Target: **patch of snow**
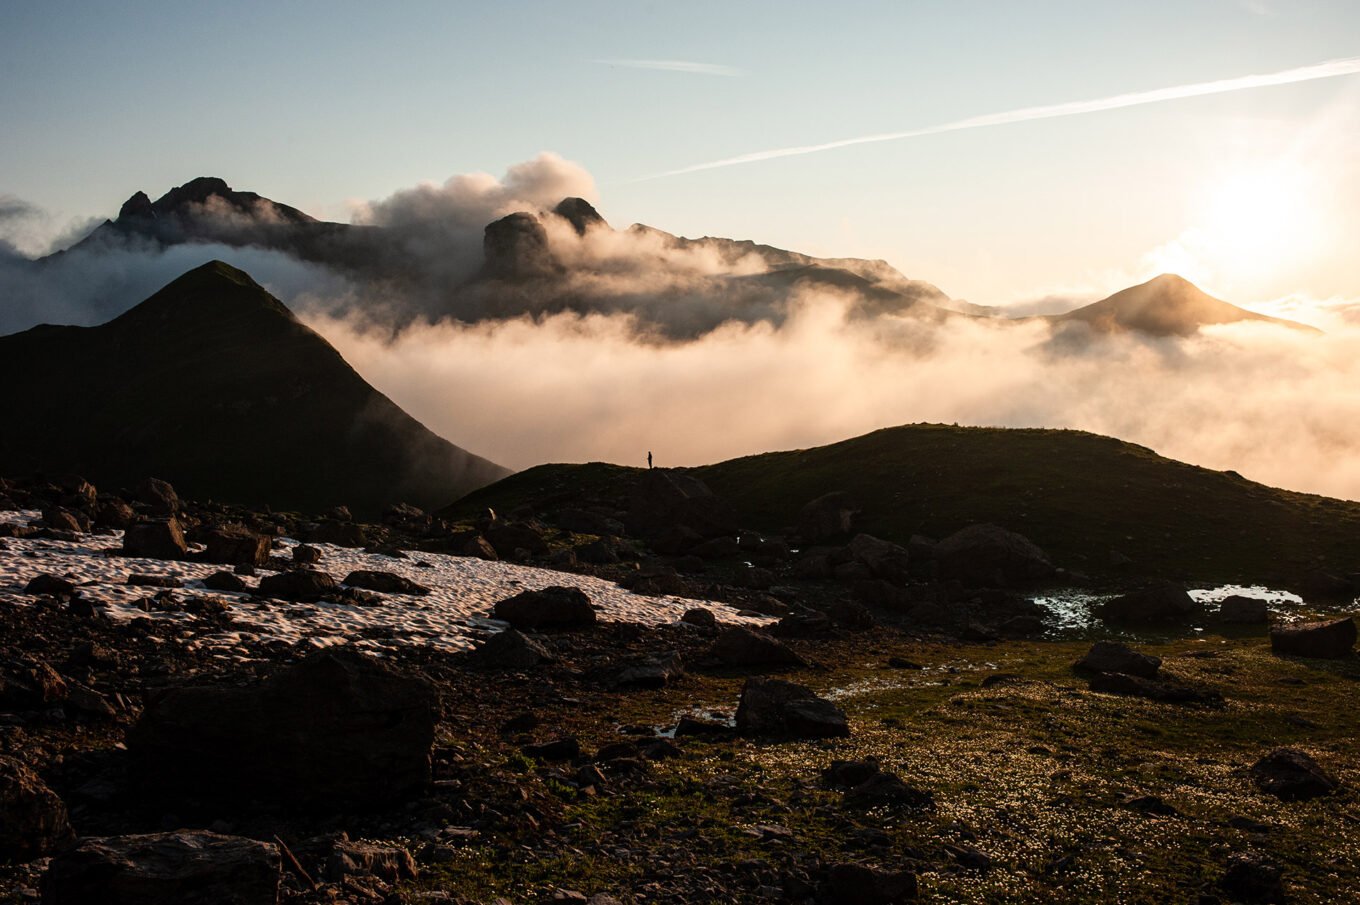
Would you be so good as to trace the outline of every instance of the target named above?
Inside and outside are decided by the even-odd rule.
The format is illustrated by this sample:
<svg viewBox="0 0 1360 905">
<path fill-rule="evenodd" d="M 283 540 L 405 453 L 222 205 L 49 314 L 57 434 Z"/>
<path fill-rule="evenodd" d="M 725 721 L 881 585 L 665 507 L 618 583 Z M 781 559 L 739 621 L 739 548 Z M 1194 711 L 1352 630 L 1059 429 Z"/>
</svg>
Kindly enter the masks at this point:
<svg viewBox="0 0 1360 905">
<path fill-rule="evenodd" d="M 318 648 L 347 642 L 376 651 L 414 644 L 453 650 L 469 650 L 480 637 L 505 629 L 506 624 L 487 617 L 495 603 L 520 592 L 559 585 L 579 587 L 591 600 L 601 621 L 665 624 L 676 622 L 687 609 L 703 606 L 724 623 L 767 624 L 771 619 L 739 616 L 736 609 L 724 603 L 667 596 L 654 597 L 633 593 L 603 579 L 529 566 L 433 553 L 409 552 L 407 560 L 324 544 L 311 544 L 323 553 L 318 567 L 340 581 L 356 569 L 396 573 L 431 589 L 429 596 L 382 594 L 380 603 L 366 607 L 340 602 L 297 603 L 253 598 L 250 593 L 205 590 L 201 580 L 225 567 L 217 564 L 122 557 L 116 553 L 122 546 L 122 532 L 105 535 L 87 534 L 72 542 L 48 539 L 5 538 L 0 553 L 0 601 L 28 606 L 37 598 L 22 593 L 29 579 L 46 572 L 75 581 L 83 597 L 104 605 L 104 612 L 115 621 L 146 617 L 161 621 L 192 621 L 195 617 L 185 612 L 143 611 L 137 602 L 164 592 L 161 588 L 127 585 L 129 574 L 174 576 L 186 586 L 168 592 L 177 597 L 214 596 L 230 603 L 231 629 L 197 637 L 192 642 L 229 657 L 246 656 L 246 642 L 275 640 L 290 644 L 304 641 Z M 0 511 L 0 522 L 24 525 L 41 517 L 38 511 Z M 298 542 L 284 537 L 272 552 L 288 560 Z M 276 573 L 260 567 L 258 576 Z"/>
</svg>

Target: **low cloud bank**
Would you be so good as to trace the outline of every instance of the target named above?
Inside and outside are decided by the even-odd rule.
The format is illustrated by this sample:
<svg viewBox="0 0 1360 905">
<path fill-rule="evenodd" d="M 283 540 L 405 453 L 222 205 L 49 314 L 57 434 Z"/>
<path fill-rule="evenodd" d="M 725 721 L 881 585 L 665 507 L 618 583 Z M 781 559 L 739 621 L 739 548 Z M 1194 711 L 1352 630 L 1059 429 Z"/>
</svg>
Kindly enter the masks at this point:
<svg viewBox="0 0 1360 905">
<path fill-rule="evenodd" d="M 378 275 L 325 258 L 335 237 L 307 226 L 284 247 L 266 245 L 292 227 L 261 203 L 207 204 L 195 211 L 218 241 L 97 243 L 42 262 L 20 252 L 19 238 L 42 214 L 16 198 L 0 198 L 0 334 L 47 322 L 93 324 L 110 319 L 193 267 L 217 257 L 247 271 L 327 338 L 367 380 L 448 440 L 514 468 L 550 461 L 606 460 L 641 465 L 650 449 L 660 465 L 699 464 L 750 453 L 828 443 L 890 425 L 921 421 L 1000 426 L 1080 428 L 1150 446 L 1164 455 L 1291 488 L 1360 500 L 1360 303 L 1284 298 L 1262 312 L 1313 323 L 1329 332 L 1321 337 L 1255 323 L 1209 328 L 1186 340 L 1127 334 L 1053 343 L 1046 323 L 918 316 L 941 296 L 933 287 L 849 261 L 829 277 L 802 257 L 742 242 L 682 241 L 656 231 L 585 227 L 548 212 L 562 197 L 597 197 L 587 170 L 546 153 L 496 178 L 482 173 L 407 189 L 360 207 L 343 241 L 370 254 Z M 522 209 L 534 212 L 551 260 L 530 278 L 486 278 L 481 252 L 486 223 Z M 414 271 L 392 277 L 393 261 Z"/>
</svg>

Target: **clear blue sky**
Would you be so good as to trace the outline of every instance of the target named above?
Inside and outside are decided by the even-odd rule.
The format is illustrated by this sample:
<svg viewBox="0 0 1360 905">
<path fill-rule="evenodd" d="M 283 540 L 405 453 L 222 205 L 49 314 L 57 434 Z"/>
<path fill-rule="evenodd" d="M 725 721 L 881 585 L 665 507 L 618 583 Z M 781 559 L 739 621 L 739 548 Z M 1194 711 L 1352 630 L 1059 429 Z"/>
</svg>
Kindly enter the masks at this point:
<svg viewBox="0 0 1360 905">
<path fill-rule="evenodd" d="M 1140 3 L 1044 2 L 720 3 L 368 2 L 97 3 L 9 0 L 0 11 L 0 190 L 51 210 L 54 224 L 85 215 L 111 215 L 136 188 L 155 195 L 196 175 L 214 175 L 321 216 L 343 219 L 346 199 L 375 199 L 405 186 L 475 170 L 495 173 L 547 149 L 583 164 L 599 183 L 602 212 L 617 226 L 640 220 L 684 235 L 730 235 L 818 253 L 880 257 L 958 297 L 994 302 L 1118 282 L 1170 261 L 1234 300 L 1250 301 L 1292 292 L 1360 296 L 1360 178 L 1353 148 L 1360 146 L 1360 75 L 858 147 L 646 181 L 637 177 L 757 150 L 928 126 L 976 115 L 1285 69 L 1360 55 L 1360 4 L 1352 0 L 1146 0 Z M 730 67 L 740 74 L 716 75 L 600 64 L 612 59 L 684 61 Z M 1260 248 L 1280 249 L 1279 259 L 1264 267 Z"/>
</svg>

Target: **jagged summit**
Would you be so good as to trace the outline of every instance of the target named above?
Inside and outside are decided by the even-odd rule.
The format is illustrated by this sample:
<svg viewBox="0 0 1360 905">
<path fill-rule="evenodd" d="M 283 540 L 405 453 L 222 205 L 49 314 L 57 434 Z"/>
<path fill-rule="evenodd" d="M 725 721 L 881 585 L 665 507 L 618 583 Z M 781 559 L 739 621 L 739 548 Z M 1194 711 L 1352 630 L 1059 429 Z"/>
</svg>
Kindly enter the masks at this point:
<svg viewBox="0 0 1360 905">
<path fill-rule="evenodd" d="M 153 203 L 143 191 L 138 191 L 126 201 L 120 210 L 117 223 L 127 225 L 127 221 L 193 217 L 204 213 L 202 208 L 215 200 L 226 208 L 248 216 L 262 216 L 277 222 L 300 223 L 316 222 L 312 217 L 292 207 L 279 203 L 253 192 L 234 191 L 226 181 L 218 177 L 198 177 L 182 185 L 172 188 Z"/>
<path fill-rule="evenodd" d="M 573 227 L 578 235 L 584 235 L 589 229 L 599 226 L 608 227 L 607 222 L 590 203 L 580 197 L 568 197 L 559 202 L 553 209 L 553 213 L 567 220 Z"/>
<path fill-rule="evenodd" d="M 546 230 L 537 216 L 527 212 L 514 212 L 487 225 L 483 234 L 484 264 L 485 275 L 494 279 L 512 280 L 551 276 L 560 270 L 550 248 Z"/>
<path fill-rule="evenodd" d="M 1204 326 L 1252 321 L 1274 324 L 1317 333 L 1313 327 L 1252 312 L 1211 296 L 1190 281 L 1176 274 L 1165 273 L 1143 283 L 1120 291 L 1100 301 L 1049 319 L 1056 325 L 1082 323 L 1099 332 L 1137 330 L 1159 336 L 1187 336 Z"/>
</svg>

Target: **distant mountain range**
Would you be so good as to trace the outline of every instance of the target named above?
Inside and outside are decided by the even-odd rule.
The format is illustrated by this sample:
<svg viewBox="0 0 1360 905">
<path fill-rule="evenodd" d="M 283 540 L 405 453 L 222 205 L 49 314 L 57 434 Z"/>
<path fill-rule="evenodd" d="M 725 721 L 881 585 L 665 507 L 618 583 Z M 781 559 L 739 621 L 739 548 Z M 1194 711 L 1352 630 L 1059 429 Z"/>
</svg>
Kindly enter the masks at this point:
<svg viewBox="0 0 1360 905">
<path fill-rule="evenodd" d="M 150 475 L 168 480 L 190 496 L 316 512 L 342 503 L 369 516 L 397 501 L 431 508 L 508 474 L 508 470 L 457 447 L 434 434 L 363 380 L 330 345 L 244 273 L 218 261 L 188 272 L 118 318 L 98 327 L 42 326 L 0 338 L 0 425 L 0 474 L 77 473 L 100 484 L 130 485 Z M 158 222 L 155 206 L 138 205 L 136 217 Z"/>
<path fill-rule="evenodd" d="M 400 323 L 416 317 L 470 321 L 565 311 L 633 314 L 646 326 L 672 338 L 686 338 L 711 330 L 726 320 L 779 322 L 789 313 L 793 299 L 803 290 L 829 290 L 849 299 L 855 316 L 895 316 L 934 324 L 964 317 L 1004 320 L 1004 310 L 953 300 L 934 284 L 908 278 L 882 260 L 819 258 L 749 241 L 712 237 L 686 239 L 639 223 L 618 232 L 584 199 L 567 198 L 550 210 L 517 211 L 484 226 L 477 262 L 463 268 L 446 267 L 436 237 L 413 237 L 394 229 L 319 221 L 294 208 L 249 192 L 235 191 L 222 179 L 203 177 L 175 188 L 154 201 L 139 191 L 122 206 L 117 219 L 106 221 L 70 250 L 48 258 L 127 246 L 154 247 L 207 242 L 276 250 L 331 269 L 374 289 L 384 299 L 381 308 L 364 306 L 362 292 L 344 313 Z M 1066 335 L 1083 326 L 1096 334 L 1132 331 L 1161 336 L 1188 336 L 1203 326 L 1249 321 L 1312 330 L 1299 324 L 1256 314 L 1205 294 L 1187 280 L 1167 274 L 1068 313 L 1043 318 Z M 554 224 L 566 224 L 581 239 L 599 233 L 628 240 L 628 258 L 582 259 L 554 246 Z M 683 270 L 698 256 L 714 263 L 711 273 Z"/>
</svg>

